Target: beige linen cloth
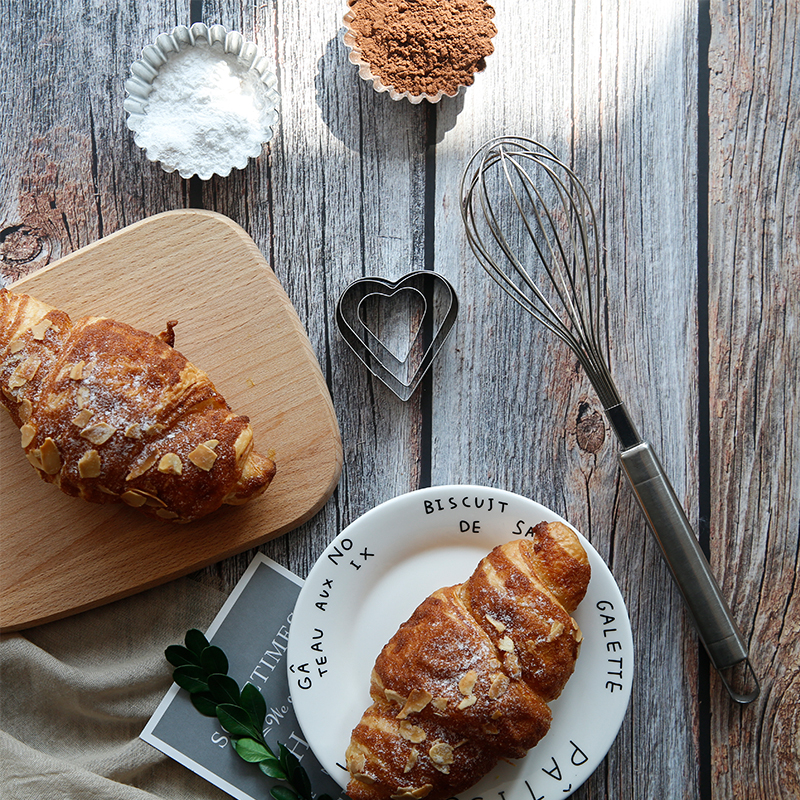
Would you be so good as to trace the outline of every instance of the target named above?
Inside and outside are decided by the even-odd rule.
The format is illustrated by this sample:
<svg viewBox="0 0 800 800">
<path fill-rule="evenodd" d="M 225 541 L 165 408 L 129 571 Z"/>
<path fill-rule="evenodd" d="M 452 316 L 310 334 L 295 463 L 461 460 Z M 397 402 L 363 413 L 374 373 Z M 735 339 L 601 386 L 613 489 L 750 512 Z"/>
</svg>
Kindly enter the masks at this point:
<svg viewBox="0 0 800 800">
<path fill-rule="evenodd" d="M 187 577 L 108 605 L 28 630 L 0 636 L 0 794 L 2 800 L 195 800 L 221 800 L 230 796 L 137 738 L 171 683 L 171 668 L 163 656 L 167 645 L 181 643 L 188 628 L 206 629 L 226 598 L 222 594 Z"/>
</svg>

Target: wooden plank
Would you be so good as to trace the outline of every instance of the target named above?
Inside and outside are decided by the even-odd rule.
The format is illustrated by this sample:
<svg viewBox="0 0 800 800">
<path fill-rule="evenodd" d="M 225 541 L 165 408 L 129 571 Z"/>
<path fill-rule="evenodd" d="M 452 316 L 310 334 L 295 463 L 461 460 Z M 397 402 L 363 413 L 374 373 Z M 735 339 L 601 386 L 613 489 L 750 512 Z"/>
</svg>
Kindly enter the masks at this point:
<svg viewBox="0 0 800 800">
<path fill-rule="evenodd" d="M 616 443 L 606 426 L 603 441 L 589 446 L 582 437 L 586 425 L 603 418 L 600 404 L 571 354 L 510 303 L 479 271 L 464 242 L 458 210 L 458 183 L 468 156 L 484 141 L 498 134 L 528 134 L 554 148 L 584 176 L 597 203 L 605 236 L 613 371 L 637 422 L 660 453 L 679 494 L 696 522 L 697 484 L 696 285 L 695 122 L 696 28 L 694 4 L 583 3 L 537 6 L 535 25 L 519 25 L 522 4 L 498 3 L 496 51 L 462 103 L 442 104 L 438 120 L 446 132 L 437 150 L 437 269 L 459 287 L 463 311 L 455 339 L 436 370 L 434 386 L 434 482 L 472 481 L 498 485 L 530 496 L 569 518 L 609 561 L 627 600 L 637 643 L 633 708 L 610 755 L 576 797 L 697 797 L 696 686 L 696 637 L 616 462 Z"/>
<path fill-rule="evenodd" d="M 16 279 L 145 216 L 186 205 L 185 183 L 177 177 L 166 175 L 133 145 L 122 108 L 128 66 L 163 27 L 176 24 L 174 6 L 145 4 L 135 14 L 121 13 L 114 5 L 95 6 L 85 12 L 80 3 L 59 3 L 37 7 L 27 15 L 18 5 L 2 4 L 0 22 L 13 44 L 3 48 L 3 135 L 0 139 L 0 160 L 5 165 L 0 178 L 0 236 L 4 248 L 0 271 L 3 281 Z"/>
<path fill-rule="evenodd" d="M 717 682 L 712 687 L 712 785 L 714 798 L 793 798 L 800 795 L 797 709 L 800 705 L 800 637 L 798 633 L 798 534 L 800 530 L 800 425 L 797 412 L 800 383 L 800 336 L 797 323 L 800 304 L 800 237 L 797 187 L 800 183 L 800 131 L 796 122 L 800 100 L 800 59 L 797 52 L 800 12 L 797 3 L 758 4 L 750 1 L 733 5 L 712 0 L 711 5 L 712 38 L 710 52 L 709 332 L 710 350 L 712 466 L 712 556 L 723 567 L 722 579 L 733 591 L 733 607 L 763 687 L 759 701 L 744 710 L 733 707 Z"/>
</svg>

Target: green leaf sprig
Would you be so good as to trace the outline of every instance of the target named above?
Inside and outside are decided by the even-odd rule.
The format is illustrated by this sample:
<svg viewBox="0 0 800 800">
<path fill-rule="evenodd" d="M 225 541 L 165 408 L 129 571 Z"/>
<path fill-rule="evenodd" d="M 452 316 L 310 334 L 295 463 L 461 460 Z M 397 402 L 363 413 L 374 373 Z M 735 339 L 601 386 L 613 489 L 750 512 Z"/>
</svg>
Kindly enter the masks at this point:
<svg viewBox="0 0 800 800">
<path fill-rule="evenodd" d="M 273 785 L 269 791 L 274 800 L 313 800 L 312 787 L 308 776 L 297 757 L 283 744 L 278 744 L 279 752 L 276 756 L 264 738 L 263 731 L 267 711 L 266 702 L 258 689 L 248 682 L 241 690 L 238 683 L 227 674 L 229 665 L 226 655 L 219 647 L 210 644 L 202 632 L 192 628 L 185 636 L 185 646 L 171 645 L 165 651 L 166 659 L 175 667 L 172 680 L 189 693 L 192 704 L 203 715 L 216 718 L 230 735 L 234 750 L 244 761 L 255 764 L 266 776 L 289 785 Z M 332 800 L 328 795 L 322 794 L 315 800 Z"/>
</svg>

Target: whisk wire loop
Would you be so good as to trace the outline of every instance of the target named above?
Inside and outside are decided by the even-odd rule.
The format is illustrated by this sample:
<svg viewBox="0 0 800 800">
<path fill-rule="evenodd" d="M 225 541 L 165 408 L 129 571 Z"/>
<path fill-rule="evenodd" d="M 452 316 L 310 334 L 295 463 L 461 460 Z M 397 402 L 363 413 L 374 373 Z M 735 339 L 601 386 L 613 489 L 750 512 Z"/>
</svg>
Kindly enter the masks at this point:
<svg viewBox="0 0 800 800">
<path fill-rule="evenodd" d="M 499 245 L 501 250 L 524 283 L 541 305 L 541 309 L 529 301 L 525 292 L 519 289 L 508 273 L 504 272 L 494 260 L 488 257 L 488 252 L 485 247 L 481 247 L 487 255 L 487 263 L 496 276 L 502 278 L 526 308 L 530 307 L 535 315 L 548 321 L 559 335 L 571 337 L 569 329 L 565 327 L 554 309 L 531 276 L 510 245 L 495 214 L 494 206 L 484 184 L 483 189 L 479 196 L 481 208 L 484 212 L 488 229 Z M 543 260 L 538 240 L 531 236 L 534 245 Z M 512 184 L 510 185 L 519 209 L 520 203 Z"/>
<path fill-rule="evenodd" d="M 564 273 L 553 274 L 550 263 L 557 263 L 556 247 L 562 260 L 566 258 L 561 240 L 557 237 L 554 245 L 548 233 L 539 210 L 539 205 L 544 202 L 540 191 L 522 165 L 501 147 L 500 156 L 503 170 L 522 222 L 547 274 L 551 281 L 558 297 L 566 309 L 568 315 L 578 330 L 579 334 L 583 334 L 581 321 L 572 301 L 571 291 L 574 295 L 574 282 L 571 275 L 567 274 L 570 286 L 565 286 Z M 550 258 L 545 255 L 519 197 L 512 177 L 509 172 L 509 163 L 513 164 L 514 168 L 522 180 L 522 187 L 530 204 Z M 557 316 L 527 271 L 523 269 L 523 277 L 526 283 L 539 297 L 557 320 Z M 551 226 L 553 221 L 548 207 L 544 205 L 544 212 Z M 556 179 L 554 183 L 560 195 L 562 187 Z"/>
<path fill-rule="evenodd" d="M 580 339 L 586 340 L 590 338 L 592 329 L 584 317 L 582 305 L 574 300 L 579 297 L 575 279 L 576 258 L 570 259 L 559 236 L 554 236 L 558 253 L 557 257 L 547 232 L 549 228 L 554 231 L 556 222 L 541 192 L 527 171 L 511 156 L 506 156 L 505 150 L 501 147 L 501 156 L 504 162 L 504 170 L 524 225 L 563 306 Z M 520 175 L 524 179 L 522 183 L 543 238 L 547 243 L 551 259 L 546 259 L 538 245 L 538 240 L 522 205 L 519 201 L 512 181 L 508 174 L 506 161 L 514 164 Z M 562 209 L 568 214 L 577 210 L 575 201 L 571 192 L 553 169 L 549 167 L 544 160 L 538 163 L 545 170 L 557 191 Z M 583 247 L 584 264 L 588 265 L 587 239 L 584 228 L 579 222 L 578 227 Z M 567 232 L 570 238 L 570 252 L 576 253 L 578 249 L 573 226 L 567 226 Z M 543 208 L 549 226 L 545 226 L 538 206 Z M 552 269 L 551 264 L 564 264 L 565 270 Z M 588 295 L 588 304 L 591 309 L 591 295 Z M 536 197 L 535 202 L 531 190 Z"/>
<path fill-rule="evenodd" d="M 606 408 L 619 404 L 620 399 L 601 346 L 602 317 L 601 313 L 600 252 L 595 212 L 585 187 L 575 174 L 548 149 L 522 137 L 501 137 L 490 142 L 473 156 L 465 171 L 461 187 L 461 209 L 469 244 L 484 269 L 513 300 L 565 343 L 577 357 Z M 507 235 L 502 207 L 497 206 L 507 196 L 524 233 L 533 248 L 532 256 L 547 278 L 548 294 L 543 290 Z M 556 202 L 551 205 L 531 172 L 539 169 L 546 179 L 544 183 L 556 193 Z M 491 182 L 496 176 L 506 190 L 494 201 Z M 519 236 L 520 226 L 508 229 Z"/>
</svg>

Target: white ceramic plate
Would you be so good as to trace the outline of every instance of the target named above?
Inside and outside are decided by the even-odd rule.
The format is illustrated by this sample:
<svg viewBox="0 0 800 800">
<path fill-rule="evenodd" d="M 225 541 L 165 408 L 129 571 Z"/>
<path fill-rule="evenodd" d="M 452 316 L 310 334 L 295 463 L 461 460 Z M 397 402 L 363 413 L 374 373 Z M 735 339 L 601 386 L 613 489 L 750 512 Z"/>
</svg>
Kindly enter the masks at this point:
<svg viewBox="0 0 800 800">
<path fill-rule="evenodd" d="M 383 503 L 353 522 L 331 543 L 310 572 L 299 597 L 292 620 L 288 648 L 289 678 L 292 702 L 305 737 L 321 764 L 343 788 L 348 780 L 343 758 L 351 733 L 369 703 L 369 674 L 382 647 L 427 595 L 438 588 L 462 582 L 493 547 L 522 536 L 540 521 L 566 521 L 540 504 L 509 492 L 478 486 L 442 486 L 416 491 Z M 560 698 L 552 703 L 553 721 L 549 732 L 526 757 L 513 763 L 502 762 L 468 792 L 461 794 L 462 800 L 545 800 L 568 797 L 589 777 L 610 749 L 628 707 L 633 673 L 633 645 L 628 615 L 613 576 L 592 546 L 578 533 L 589 558 L 593 574 L 585 598 L 574 616 L 584 635 L 576 669 Z"/>
</svg>

